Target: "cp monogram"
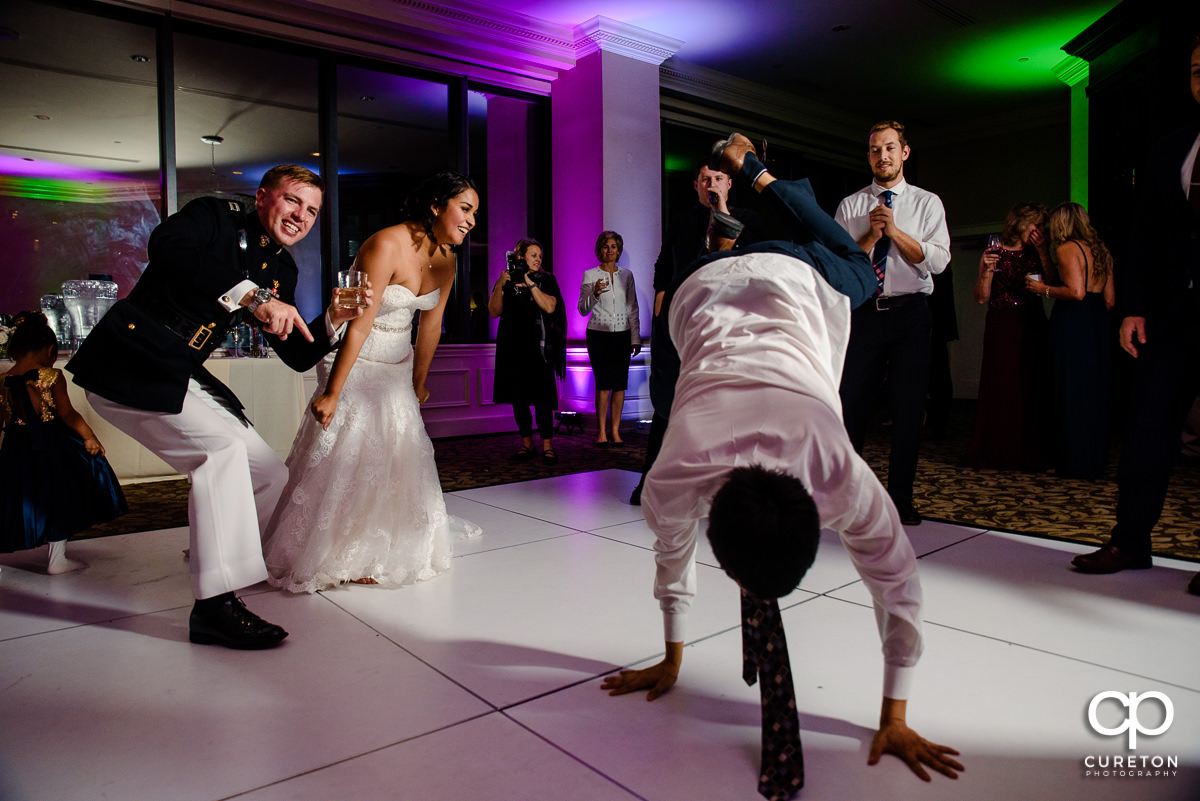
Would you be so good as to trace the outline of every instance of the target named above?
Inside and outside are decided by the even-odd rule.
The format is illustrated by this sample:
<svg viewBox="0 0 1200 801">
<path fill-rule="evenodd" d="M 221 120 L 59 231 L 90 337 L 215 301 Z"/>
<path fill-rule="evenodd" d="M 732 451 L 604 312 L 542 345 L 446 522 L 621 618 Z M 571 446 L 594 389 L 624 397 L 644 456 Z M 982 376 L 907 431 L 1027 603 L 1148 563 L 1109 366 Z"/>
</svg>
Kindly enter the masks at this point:
<svg viewBox="0 0 1200 801">
<path fill-rule="evenodd" d="M 1091 726 L 1097 733 L 1107 736 L 1116 736 L 1128 730 L 1128 750 L 1135 750 L 1138 733 L 1148 736 L 1155 736 L 1164 733 L 1170 726 L 1173 720 L 1173 705 L 1169 698 L 1161 692 L 1153 691 L 1139 694 L 1135 692 L 1126 694 L 1115 691 L 1106 691 L 1095 695 L 1088 706 L 1088 719 Z M 1109 698 L 1116 700 L 1129 710 L 1125 720 L 1117 728 L 1109 728 L 1101 725 L 1096 716 L 1098 705 Z M 1165 712 L 1162 724 L 1154 729 L 1147 729 L 1141 725 L 1138 715 L 1138 707 L 1145 699 L 1156 699 L 1161 702 Z"/>
</svg>

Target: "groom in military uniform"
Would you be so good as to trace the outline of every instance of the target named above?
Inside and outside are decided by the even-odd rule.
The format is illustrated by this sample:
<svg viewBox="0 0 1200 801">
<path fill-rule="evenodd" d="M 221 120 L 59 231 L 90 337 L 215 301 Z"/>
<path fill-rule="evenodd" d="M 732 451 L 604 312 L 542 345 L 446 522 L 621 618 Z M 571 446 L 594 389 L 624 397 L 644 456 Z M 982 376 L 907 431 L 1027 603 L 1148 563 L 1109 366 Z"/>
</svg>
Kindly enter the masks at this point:
<svg viewBox="0 0 1200 801">
<path fill-rule="evenodd" d="M 250 424 L 236 395 L 204 367 L 204 362 L 232 327 L 246 321 L 261 328 L 275 352 L 295 371 L 307 370 L 334 347 L 340 326 L 363 311 L 331 306 L 322 317 L 307 324 L 293 304 L 299 271 L 287 248 L 301 241 L 313 227 L 323 199 L 323 183 L 317 175 L 299 165 L 281 165 L 266 172 L 257 190 L 254 211 L 246 213 L 237 202 L 209 197 L 195 199 L 154 229 L 148 244 L 149 264 L 128 297 L 117 302 L 96 326 L 67 367 L 97 413 L 189 478 L 190 570 L 195 603 L 189 622 L 190 642 L 244 649 L 271 648 L 288 634 L 249 611 L 234 592 L 267 578 L 259 539 L 286 483 L 288 469 Z"/>
</svg>

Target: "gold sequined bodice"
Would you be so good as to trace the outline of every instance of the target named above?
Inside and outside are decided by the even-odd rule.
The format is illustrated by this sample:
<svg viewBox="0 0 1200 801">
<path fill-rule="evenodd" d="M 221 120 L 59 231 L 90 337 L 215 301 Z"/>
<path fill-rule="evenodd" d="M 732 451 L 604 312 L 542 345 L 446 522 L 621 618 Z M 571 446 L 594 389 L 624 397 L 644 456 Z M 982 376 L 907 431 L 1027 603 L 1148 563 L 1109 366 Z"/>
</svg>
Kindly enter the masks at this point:
<svg viewBox="0 0 1200 801">
<path fill-rule="evenodd" d="M 33 383 L 34 388 L 39 401 L 41 422 L 51 422 L 58 415 L 53 396 L 53 388 L 62 372 L 54 368 L 39 368 L 37 378 Z M 14 406 L 12 397 L 7 387 L 0 383 L 0 420 L 9 421 L 17 425 L 27 425 L 26 421 L 14 413 Z"/>
</svg>

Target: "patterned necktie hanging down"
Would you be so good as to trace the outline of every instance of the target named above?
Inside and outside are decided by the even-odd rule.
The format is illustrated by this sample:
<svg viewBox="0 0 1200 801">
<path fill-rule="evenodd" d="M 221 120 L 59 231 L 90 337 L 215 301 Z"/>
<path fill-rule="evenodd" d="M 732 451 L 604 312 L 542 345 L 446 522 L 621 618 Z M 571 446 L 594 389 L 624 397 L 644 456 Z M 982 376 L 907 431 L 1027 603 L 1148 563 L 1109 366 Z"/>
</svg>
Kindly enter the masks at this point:
<svg viewBox="0 0 1200 801">
<path fill-rule="evenodd" d="M 759 598 L 742 589 L 741 594 L 743 650 L 743 678 L 750 687 L 760 678 L 762 717 L 762 754 L 758 792 L 770 801 L 787 801 L 805 784 L 800 729 L 785 635 L 777 600 Z"/>
<path fill-rule="evenodd" d="M 873 296 L 879 296 L 883 292 L 886 267 L 886 260 L 891 244 L 890 238 L 884 233 L 876 243 L 872 251 L 872 263 L 877 279 L 877 288 Z M 884 190 L 880 195 L 883 199 L 885 207 L 892 208 L 892 199 L 895 193 L 890 190 Z"/>
</svg>

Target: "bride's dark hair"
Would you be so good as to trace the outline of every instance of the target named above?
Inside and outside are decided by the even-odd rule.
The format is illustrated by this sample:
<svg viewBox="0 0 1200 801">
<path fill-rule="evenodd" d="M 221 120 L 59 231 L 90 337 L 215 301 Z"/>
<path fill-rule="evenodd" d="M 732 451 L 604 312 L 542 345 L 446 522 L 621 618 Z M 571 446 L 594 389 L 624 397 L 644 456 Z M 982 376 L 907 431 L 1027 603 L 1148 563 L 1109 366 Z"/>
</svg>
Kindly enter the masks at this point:
<svg viewBox="0 0 1200 801">
<path fill-rule="evenodd" d="M 448 169 L 439 172 L 425 179 L 408 197 L 405 206 L 405 219 L 421 224 L 427 235 L 433 237 L 433 228 L 438 212 L 434 209 L 443 209 L 450 200 L 468 189 L 478 192 L 478 187 L 470 177 L 455 170 Z"/>
</svg>

